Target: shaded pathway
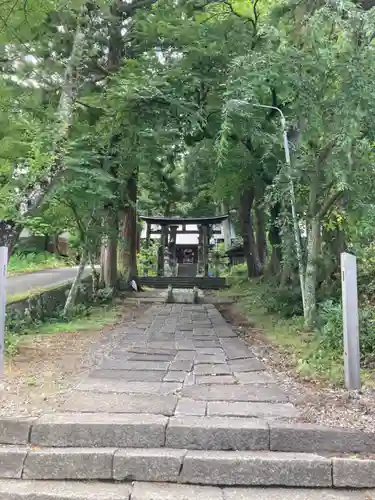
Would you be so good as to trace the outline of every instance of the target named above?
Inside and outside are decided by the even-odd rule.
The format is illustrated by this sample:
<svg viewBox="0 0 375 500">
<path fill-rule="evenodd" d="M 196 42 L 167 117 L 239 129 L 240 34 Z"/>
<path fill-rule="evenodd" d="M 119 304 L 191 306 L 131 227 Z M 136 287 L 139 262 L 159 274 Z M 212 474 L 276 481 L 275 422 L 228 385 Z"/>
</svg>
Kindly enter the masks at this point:
<svg viewBox="0 0 375 500">
<path fill-rule="evenodd" d="M 264 419 L 296 417 L 298 411 L 288 401 L 288 397 L 276 384 L 272 377 L 246 344 L 239 339 L 214 306 L 210 305 L 161 304 L 152 306 L 142 318 L 124 327 L 122 335 L 109 353 L 80 385 L 64 406 L 64 410 L 81 411 L 139 413 L 174 415 L 258 417 Z"/>
</svg>

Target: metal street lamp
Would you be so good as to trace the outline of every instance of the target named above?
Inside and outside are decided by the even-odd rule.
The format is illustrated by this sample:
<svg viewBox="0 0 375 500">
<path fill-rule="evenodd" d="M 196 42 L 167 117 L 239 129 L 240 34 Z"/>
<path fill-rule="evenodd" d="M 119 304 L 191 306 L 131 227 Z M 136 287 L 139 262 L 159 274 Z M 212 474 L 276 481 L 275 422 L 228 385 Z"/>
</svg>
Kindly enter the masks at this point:
<svg viewBox="0 0 375 500">
<path fill-rule="evenodd" d="M 283 142 L 285 157 L 285 161 L 287 168 L 287 173 L 289 181 L 289 185 L 291 206 L 294 231 L 296 254 L 297 254 L 299 274 L 303 309 L 305 312 L 305 278 L 303 264 L 301 243 L 299 226 L 296 211 L 296 204 L 294 186 L 291 171 L 291 164 L 289 142 L 287 132 L 286 119 L 281 109 L 275 106 L 265 105 L 249 102 L 244 100 L 232 99 L 227 103 L 231 105 L 242 104 L 246 104 L 255 107 L 270 109 L 276 110 L 280 115 L 283 138 Z"/>
</svg>

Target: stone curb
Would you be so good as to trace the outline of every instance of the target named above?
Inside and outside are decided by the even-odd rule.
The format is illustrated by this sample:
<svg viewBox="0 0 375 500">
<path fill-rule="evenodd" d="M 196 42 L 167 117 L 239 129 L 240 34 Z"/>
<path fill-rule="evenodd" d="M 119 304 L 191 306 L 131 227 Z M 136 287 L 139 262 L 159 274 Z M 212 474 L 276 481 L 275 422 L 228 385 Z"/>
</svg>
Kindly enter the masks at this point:
<svg viewBox="0 0 375 500">
<path fill-rule="evenodd" d="M 40 480 L 129 481 L 162 482 L 219 486 L 241 486 L 320 487 L 375 488 L 375 461 L 339 458 L 327 458 L 316 454 L 260 451 L 209 451 L 173 449 L 165 448 L 154 449 L 76 448 L 34 448 L 6 446 L 0 448 L 0 479 Z"/>
<path fill-rule="evenodd" d="M 67 412 L 45 414 L 38 418 L 0 419 L 0 445 L 32 445 L 56 447 L 77 447 L 81 446 L 141 448 L 158 448 L 166 445 L 172 448 L 219 450 L 267 450 L 280 452 L 331 453 L 375 453 L 375 433 L 352 429 L 329 428 L 307 424 L 271 422 L 260 420 L 235 417 L 203 416 L 195 417 L 183 416 L 169 417 L 144 413 L 72 413 Z"/>
<path fill-rule="evenodd" d="M 58 481 L 0 480 L 0 500 L 147 500 L 185 500 L 189 499 L 210 500 L 282 500 L 286 499 L 333 500 L 368 498 L 375 494 L 373 490 L 359 492 L 353 496 L 352 492 L 345 493 L 341 490 L 280 488 L 259 488 L 255 487 L 235 488 L 224 488 L 208 486 L 185 485 L 166 483 L 146 483 L 142 482 L 114 484 L 96 482 L 90 483 Z"/>
</svg>

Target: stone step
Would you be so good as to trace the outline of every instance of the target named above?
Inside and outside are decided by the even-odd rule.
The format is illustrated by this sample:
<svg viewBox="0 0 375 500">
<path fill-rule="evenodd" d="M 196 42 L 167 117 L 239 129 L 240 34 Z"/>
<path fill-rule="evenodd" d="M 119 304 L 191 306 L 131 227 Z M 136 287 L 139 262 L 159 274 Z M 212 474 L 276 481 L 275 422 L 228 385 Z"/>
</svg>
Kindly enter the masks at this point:
<svg viewBox="0 0 375 500">
<path fill-rule="evenodd" d="M 0 448 L 0 479 L 81 481 L 160 482 L 217 486 L 259 486 L 306 487 L 375 488 L 375 460 L 365 460 L 341 458 L 328 458 L 316 454 L 262 451 L 209 451 L 160 448 L 50 448 L 5 446 Z"/>
<path fill-rule="evenodd" d="M 171 285 L 175 288 L 192 288 L 195 286 L 201 289 L 219 289 L 226 288 L 226 282 L 224 278 L 210 277 L 186 277 L 182 276 L 160 277 L 140 277 L 139 282 L 141 286 L 149 286 L 155 288 L 166 288 Z"/>
<path fill-rule="evenodd" d="M 132 489 L 131 485 L 128 484 L 86 483 L 70 481 L 39 481 L 17 480 L 0 480 L 0 496 L 1 500 L 128 500 Z"/>
<path fill-rule="evenodd" d="M 346 500 L 368 500 L 375 497 L 375 492 L 369 490 L 353 491 L 325 489 L 273 488 L 223 488 L 208 486 L 185 485 L 166 483 L 146 483 L 136 482 L 131 485 L 125 484 L 91 483 L 56 481 L 0 480 L 0 500 L 190 500 L 194 498 L 198 500 L 286 500 Z"/>
<path fill-rule="evenodd" d="M 353 453 L 372 454 L 375 447 L 375 434 L 353 429 L 334 429 L 306 424 L 285 423 L 272 420 L 272 408 L 275 407 L 276 415 L 281 415 L 281 405 L 266 403 L 257 403 L 257 411 L 262 413 L 259 405 L 267 406 L 270 418 L 266 419 L 213 416 L 204 416 L 205 411 L 209 411 L 206 402 L 182 399 L 178 403 L 175 397 L 162 403 L 170 416 L 175 410 L 178 415 L 169 417 L 162 414 L 139 413 L 139 398 L 137 394 L 134 401 L 128 394 L 122 403 L 128 402 L 130 413 L 96 413 L 88 412 L 78 413 L 70 412 L 45 414 L 38 418 L 0 419 L 0 445 L 29 445 L 43 447 L 159 448 L 166 447 L 177 449 L 239 451 L 263 450 L 268 451 L 332 454 Z M 116 400 L 112 399 L 106 402 L 115 406 Z M 132 405 L 136 405 L 138 413 L 132 409 Z M 151 401 L 151 407 L 155 408 L 155 401 Z"/>
</svg>

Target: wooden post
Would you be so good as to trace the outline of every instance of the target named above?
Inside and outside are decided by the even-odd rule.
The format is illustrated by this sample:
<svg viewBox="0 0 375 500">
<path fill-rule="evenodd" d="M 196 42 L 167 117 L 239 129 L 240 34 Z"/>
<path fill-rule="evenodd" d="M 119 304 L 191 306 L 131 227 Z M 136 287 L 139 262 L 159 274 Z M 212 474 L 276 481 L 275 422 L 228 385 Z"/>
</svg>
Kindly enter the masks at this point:
<svg viewBox="0 0 375 500">
<path fill-rule="evenodd" d="M 148 221 L 147 223 L 146 238 L 146 247 L 148 250 L 150 246 L 151 232 L 151 225 Z"/>
<path fill-rule="evenodd" d="M 163 227 L 162 225 L 160 235 L 158 251 L 157 270 L 157 275 L 159 276 L 163 276 L 164 272 L 164 246 L 163 244 L 164 240 L 164 236 Z"/>
<path fill-rule="evenodd" d="M 6 282 L 8 255 L 8 247 L 0 247 L 0 384 L 4 374 L 4 369 L 5 347 L 5 328 L 6 306 Z"/>
<path fill-rule="evenodd" d="M 358 305 L 357 278 L 356 257 L 348 253 L 341 253 L 341 260 L 342 294 L 343 323 L 344 347 L 344 355 L 345 385 L 348 390 L 359 390 L 361 385 L 360 382 L 360 357 L 359 334 Z"/>
<path fill-rule="evenodd" d="M 158 254 L 158 276 L 164 276 L 164 250 L 165 248 L 168 244 L 168 225 L 162 225 L 161 229 L 160 242 Z"/>
<path fill-rule="evenodd" d="M 203 269 L 203 232 L 202 227 L 200 224 L 198 227 L 199 236 L 198 234 L 198 265 L 197 274 L 201 276 Z"/>
<path fill-rule="evenodd" d="M 209 235 L 208 228 L 207 224 L 202 226 L 203 236 L 203 262 L 204 276 L 208 276 L 209 264 L 208 260 L 209 240 Z"/>
</svg>

